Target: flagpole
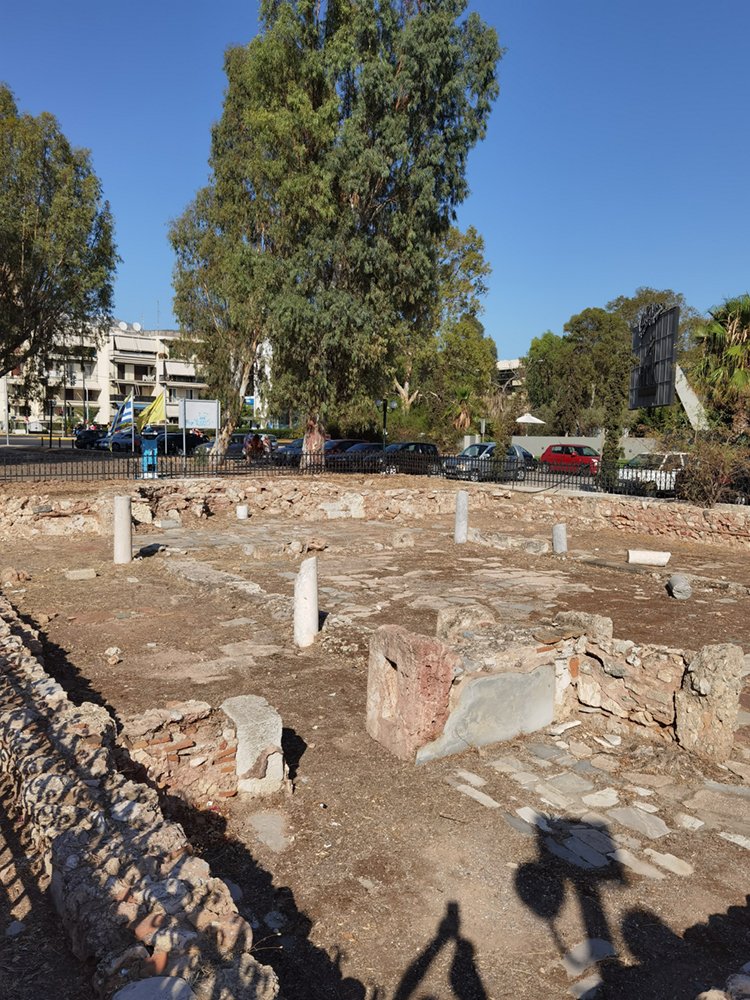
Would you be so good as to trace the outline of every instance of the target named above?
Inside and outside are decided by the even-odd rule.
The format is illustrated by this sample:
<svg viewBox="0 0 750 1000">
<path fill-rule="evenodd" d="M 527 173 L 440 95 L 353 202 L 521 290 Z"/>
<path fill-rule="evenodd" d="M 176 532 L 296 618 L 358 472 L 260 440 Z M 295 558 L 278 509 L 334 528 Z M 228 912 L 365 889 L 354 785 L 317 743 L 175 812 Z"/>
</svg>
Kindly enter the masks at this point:
<svg viewBox="0 0 750 1000">
<path fill-rule="evenodd" d="M 167 448 L 167 434 L 168 430 L 167 407 L 167 393 L 166 386 L 163 387 L 164 399 L 164 452 L 166 457 L 168 449 Z"/>
</svg>

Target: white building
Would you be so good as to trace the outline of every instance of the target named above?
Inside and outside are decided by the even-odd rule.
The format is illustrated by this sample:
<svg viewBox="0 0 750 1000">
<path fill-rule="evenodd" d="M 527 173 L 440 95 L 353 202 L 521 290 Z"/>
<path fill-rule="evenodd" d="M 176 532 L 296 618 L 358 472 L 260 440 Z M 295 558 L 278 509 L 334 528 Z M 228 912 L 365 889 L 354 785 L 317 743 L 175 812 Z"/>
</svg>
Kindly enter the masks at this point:
<svg viewBox="0 0 750 1000">
<path fill-rule="evenodd" d="M 48 428 L 51 413 L 54 426 L 62 427 L 64 421 L 75 424 L 80 420 L 102 424 L 110 423 L 120 402 L 132 392 L 136 402 L 147 404 L 167 388 L 167 415 L 170 422 L 177 423 L 179 400 L 204 397 L 207 386 L 198 377 L 192 363 L 172 357 L 175 342 L 181 334 L 174 330 L 144 330 L 136 323 L 116 322 L 99 344 L 91 337 L 84 337 L 81 343 L 71 343 L 52 353 L 41 398 L 26 396 L 22 369 L 16 369 L 0 380 L 0 424 L 5 422 L 6 404 L 11 430 L 21 430 L 41 424 Z"/>
</svg>

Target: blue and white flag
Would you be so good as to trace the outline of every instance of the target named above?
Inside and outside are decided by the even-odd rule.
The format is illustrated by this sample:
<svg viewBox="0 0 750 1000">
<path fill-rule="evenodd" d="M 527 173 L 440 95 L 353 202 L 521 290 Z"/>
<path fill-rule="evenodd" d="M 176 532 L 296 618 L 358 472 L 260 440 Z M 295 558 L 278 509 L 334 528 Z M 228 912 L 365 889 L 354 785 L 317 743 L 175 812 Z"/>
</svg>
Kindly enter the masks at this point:
<svg viewBox="0 0 750 1000">
<path fill-rule="evenodd" d="M 132 426 L 134 409 L 133 404 L 133 396 L 132 393 L 120 404 L 115 416 L 110 429 L 110 433 L 113 434 L 122 429 Z"/>
</svg>

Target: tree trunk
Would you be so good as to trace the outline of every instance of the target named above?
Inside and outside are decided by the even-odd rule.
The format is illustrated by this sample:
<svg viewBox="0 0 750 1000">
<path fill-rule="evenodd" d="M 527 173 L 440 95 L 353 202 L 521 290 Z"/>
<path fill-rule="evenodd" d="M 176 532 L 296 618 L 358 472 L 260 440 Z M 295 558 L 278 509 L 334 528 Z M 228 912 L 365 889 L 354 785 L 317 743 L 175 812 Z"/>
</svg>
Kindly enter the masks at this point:
<svg viewBox="0 0 750 1000">
<path fill-rule="evenodd" d="M 232 393 L 231 404 L 224 410 L 222 426 L 217 436 L 211 455 L 214 460 L 224 458 L 232 435 L 240 418 L 248 385 L 253 371 L 253 363 L 246 362 L 240 365 L 233 380 L 237 390 Z"/>
<path fill-rule="evenodd" d="M 306 423 L 300 467 L 300 471 L 322 471 L 324 464 L 325 430 L 317 415 L 311 413 Z"/>
</svg>

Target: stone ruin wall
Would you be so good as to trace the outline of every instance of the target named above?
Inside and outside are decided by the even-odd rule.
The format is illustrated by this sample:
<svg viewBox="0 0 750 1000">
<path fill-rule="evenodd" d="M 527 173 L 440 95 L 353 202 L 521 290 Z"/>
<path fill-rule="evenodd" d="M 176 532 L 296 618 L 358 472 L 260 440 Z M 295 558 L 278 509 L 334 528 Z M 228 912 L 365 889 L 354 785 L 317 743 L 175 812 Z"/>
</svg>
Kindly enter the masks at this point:
<svg viewBox="0 0 750 1000">
<path fill-rule="evenodd" d="M 611 618 L 574 612 L 560 613 L 553 622 L 531 629 L 498 625 L 489 609 L 473 605 L 439 612 L 437 638 L 412 634 L 397 626 L 382 626 L 371 637 L 366 722 L 369 734 L 401 759 L 420 762 L 509 739 L 567 720 L 581 712 L 595 712 L 644 727 L 704 757 L 721 762 L 731 753 L 738 713 L 744 661 L 742 648 L 727 644 L 705 646 L 698 652 L 614 639 Z"/>
<path fill-rule="evenodd" d="M 196 702 L 128 721 L 118 747 L 114 721 L 105 709 L 87 702 L 76 707 L 41 665 L 38 633 L 21 622 L 9 602 L 0 598 L 0 775 L 5 787 L 5 799 L 42 862 L 54 903 L 76 956 L 92 965 L 95 995 L 110 999 L 126 984 L 155 976 L 176 976 L 191 984 L 197 999 L 228 1000 L 239 995 L 267 1000 L 279 995 L 275 973 L 252 958 L 252 928 L 237 910 L 226 883 L 212 876 L 208 864 L 195 856 L 181 826 L 163 818 L 156 789 L 128 778 L 115 765 L 128 746 L 160 783 L 183 789 L 186 798 L 198 794 L 234 794 L 228 761 L 234 750 L 227 728 Z M 183 756 L 200 734 L 206 739 L 205 763 L 191 769 L 200 776 L 186 783 Z"/>
<path fill-rule="evenodd" d="M 40 492 L 20 497 L 0 497 L 0 534 L 32 537 L 39 534 L 104 533 L 111 531 L 112 495 L 127 492 L 132 498 L 134 522 L 148 525 L 163 519 L 185 523 L 247 503 L 251 515 L 263 512 L 306 520 L 349 518 L 399 521 L 404 519 L 425 520 L 454 512 L 457 488 L 470 490 L 470 511 L 497 511 L 530 523 L 547 525 L 548 535 L 554 522 L 565 521 L 572 530 L 587 534 L 602 527 L 665 539 L 700 541 L 724 547 L 750 547 L 750 508 L 725 505 L 709 510 L 677 502 L 601 495 L 583 496 L 544 491 L 521 493 L 490 485 L 449 484 L 443 481 L 385 489 L 381 481 L 359 482 L 283 477 L 227 480 L 173 480 L 138 485 L 128 482 L 104 489 L 98 484 L 91 484 L 91 496 L 72 498 Z"/>
</svg>

